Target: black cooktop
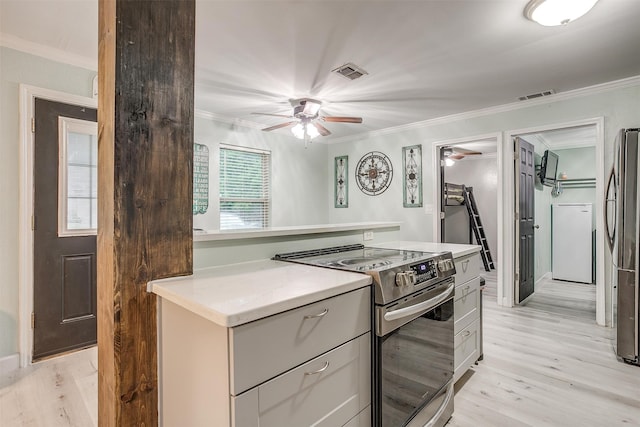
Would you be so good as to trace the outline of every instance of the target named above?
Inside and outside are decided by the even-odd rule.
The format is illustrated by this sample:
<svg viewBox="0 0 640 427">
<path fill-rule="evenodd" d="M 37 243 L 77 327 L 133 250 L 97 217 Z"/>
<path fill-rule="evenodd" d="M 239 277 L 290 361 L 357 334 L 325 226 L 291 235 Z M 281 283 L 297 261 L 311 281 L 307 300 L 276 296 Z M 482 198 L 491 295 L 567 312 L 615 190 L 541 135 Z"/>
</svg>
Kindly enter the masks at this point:
<svg viewBox="0 0 640 427">
<path fill-rule="evenodd" d="M 366 247 L 357 243 L 356 245 L 351 245 L 296 252 L 278 254 L 272 259 L 290 261 L 312 265 L 348 270 L 355 271 L 364 271 L 381 270 L 403 265 L 409 262 L 413 262 L 423 260 L 430 258 L 432 254 L 427 252 Z"/>
</svg>

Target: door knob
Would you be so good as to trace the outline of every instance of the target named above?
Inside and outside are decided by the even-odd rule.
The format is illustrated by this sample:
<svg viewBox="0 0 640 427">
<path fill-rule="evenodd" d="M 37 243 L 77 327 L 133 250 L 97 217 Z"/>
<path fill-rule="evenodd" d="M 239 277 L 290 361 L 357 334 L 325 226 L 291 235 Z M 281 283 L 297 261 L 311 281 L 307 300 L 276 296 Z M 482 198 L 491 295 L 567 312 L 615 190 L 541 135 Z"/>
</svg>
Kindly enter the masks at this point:
<svg viewBox="0 0 640 427">
<path fill-rule="evenodd" d="M 538 225 L 534 225 L 534 228 L 538 229 L 541 227 Z"/>
</svg>

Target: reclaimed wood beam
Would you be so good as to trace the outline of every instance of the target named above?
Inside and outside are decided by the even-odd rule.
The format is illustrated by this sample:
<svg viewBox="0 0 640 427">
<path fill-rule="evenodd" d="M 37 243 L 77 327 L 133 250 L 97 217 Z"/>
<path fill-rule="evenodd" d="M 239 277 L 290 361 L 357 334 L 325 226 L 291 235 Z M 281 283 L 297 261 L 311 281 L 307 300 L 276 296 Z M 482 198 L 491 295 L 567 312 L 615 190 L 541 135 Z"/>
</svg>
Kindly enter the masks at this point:
<svg viewBox="0 0 640 427">
<path fill-rule="evenodd" d="M 99 0 L 99 75 L 98 244 L 98 419 L 100 426 L 157 426 L 158 420 L 157 320 L 155 295 L 145 291 L 147 282 L 154 279 L 191 274 L 193 267 L 192 221 L 192 196 L 194 85 L 195 0 L 140 1 L 136 0 Z"/>
</svg>

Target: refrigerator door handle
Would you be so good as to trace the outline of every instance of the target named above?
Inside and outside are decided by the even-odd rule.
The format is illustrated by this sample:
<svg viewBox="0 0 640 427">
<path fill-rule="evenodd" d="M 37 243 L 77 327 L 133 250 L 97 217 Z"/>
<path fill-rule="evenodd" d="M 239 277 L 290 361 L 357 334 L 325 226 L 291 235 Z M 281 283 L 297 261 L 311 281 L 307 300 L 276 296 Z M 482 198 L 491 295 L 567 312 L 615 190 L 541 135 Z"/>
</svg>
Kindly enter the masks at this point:
<svg viewBox="0 0 640 427">
<path fill-rule="evenodd" d="M 605 194 L 604 209 L 604 218 L 607 241 L 610 251 L 613 255 L 613 249 L 615 240 L 615 236 L 617 224 L 617 208 L 616 204 L 617 194 L 617 186 L 614 167 L 612 167 L 609 176 Z M 609 228 L 608 214 L 609 212 L 609 203 L 614 202 L 613 220 L 612 229 Z M 613 198 L 608 198 L 610 188 L 613 188 Z"/>
</svg>

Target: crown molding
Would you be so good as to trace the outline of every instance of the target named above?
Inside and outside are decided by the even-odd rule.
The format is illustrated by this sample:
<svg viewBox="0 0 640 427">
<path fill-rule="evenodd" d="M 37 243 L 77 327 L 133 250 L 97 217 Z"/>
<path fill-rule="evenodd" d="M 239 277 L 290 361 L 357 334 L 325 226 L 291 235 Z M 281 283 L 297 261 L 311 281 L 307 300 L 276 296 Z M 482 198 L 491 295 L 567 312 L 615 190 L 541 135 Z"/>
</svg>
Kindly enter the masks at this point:
<svg viewBox="0 0 640 427">
<path fill-rule="evenodd" d="M 632 87 L 640 85 L 640 75 L 631 77 L 559 93 L 543 97 L 485 108 L 462 113 L 459 113 L 393 127 L 343 137 L 330 140 L 329 144 L 348 142 L 365 138 L 392 134 L 414 129 L 418 129 L 464 120 L 531 107 L 539 105 L 543 105 L 584 96 L 592 95 L 613 90 Z"/>
<path fill-rule="evenodd" d="M 235 126 L 240 126 L 257 130 L 261 130 L 263 126 L 255 122 L 239 119 L 231 118 L 196 108 L 194 113 L 195 117 L 211 120 Z"/>
<path fill-rule="evenodd" d="M 366 138 L 386 135 L 469 119 L 541 105 L 548 104 L 578 97 L 596 94 L 608 91 L 636 86 L 640 84 L 640 75 L 559 93 L 539 98 L 506 104 L 424 120 L 403 125 L 376 130 L 323 141 L 325 143 L 334 144 L 359 140 Z M 22 39 L 12 35 L 0 32 L 0 46 L 9 48 L 55 61 L 97 72 L 98 66 L 97 58 L 90 58 Z M 255 122 L 232 118 L 196 109 L 195 113 L 197 117 L 209 119 L 228 124 L 255 129 L 261 129 L 262 125 Z"/>
<path fill-rule="evenodd" d="M 97 72 L 98 66 L 98 62 L 97 58 L 91 58 L 67 52 L 63 50 L 28 41 L 12 35 L 0 32 L 0 46 L 5 47 L 54 61 L 74 66 L 91 70 Z"/>
</svg>

